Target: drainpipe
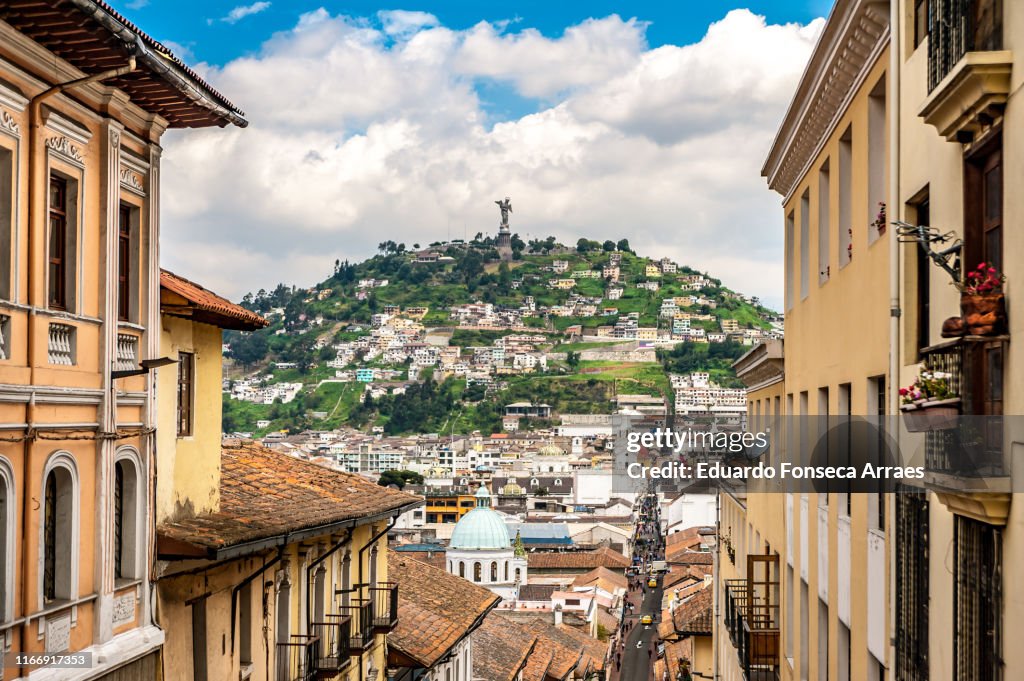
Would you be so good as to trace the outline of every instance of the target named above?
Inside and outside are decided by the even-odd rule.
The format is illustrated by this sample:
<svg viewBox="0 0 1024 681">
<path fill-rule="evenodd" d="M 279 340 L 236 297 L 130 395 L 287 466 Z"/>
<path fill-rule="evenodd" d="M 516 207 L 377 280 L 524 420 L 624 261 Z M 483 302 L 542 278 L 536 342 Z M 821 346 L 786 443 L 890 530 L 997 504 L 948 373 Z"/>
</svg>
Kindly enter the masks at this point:
<svg viewBox="0 0 1024 681">
<path fill-rule="evenodd" d="M 890 118 L 889 165 L 889 204 L 887 214 L 900 218 L 900 152 L 901 108 L 900 71 L 902 63 L 902 28 L 900 10 L 901 2 L 890 2 L 890 49 L 888 73 L 888 106 Z M 900 316 L 901 312 L 900 251 L 895 229 L 889 229 L 890 280 L 890 329 L 888 405 L 886 411 L 888 415 L 887 421 L 894 422 L 898 413 L 898 384 L 900 372 Z M 892 677 L 894 667 L 896 614 L 894 608 L 887 608 L 890 634 L 888 650 L 890 663 L 888 674 Z M 890 551 L 887 602 L 891 602 L 896 575 L 895 552 Z M 894 433 L 899 451 L 899 429 L 895 428 Z M 890 532 L 883 528 L 887 539 Z M 887 513 L 886 518 L 891 518 L 892 513 Z"/>
<path fill-rule="evenodd" d="M 307 632 L 311 632 L 313 620 L 312 607 L 312 595 L 309 587 L 310 583 L 310 577 L 314 569 L 341 548 L 346 545 L 351 541 L 352 533 L 351 529 L 346 531 L 346 533 L 344 537 L 321 556 L 315 560 L 306 567 L 305 582 L 306 580 Z"/>
<path fill-rule="evenodd" d="M 397 521 L 398 515 L 391 517 L 386 527 L 372 537 L 359 551 L 359 588 L 366 587 L 363 576 L 363 562 L 364 553 L 369 549 L 383 536 L 393 528 Z M 360 665 L 359 680 L 364 678 L 363 668 L 364 660 L 362 653 L 359 657 Z"/>
<path fill-rule="evenodd" d="M 28 144 L 29 178 L 27 190 L 28 258 L 28 297 L 27 362 L 29 369 L 29 386 L 36 385 L 36 367 L 38 363 L 36 335 L 37 308 L 42 305 L 42 277 L 36 275 L 35 263 L 43 263 L 43 244 L 36 228 L 37 215 L 36 202 L 37 185 L 43 185 L 46 179 L 40 175 L 44 169 L 36 158 L 37 140 L 39 133 L 42 104 L 46 99 L 72 88 L 121 76 L 133 71 L 136 66 L 135 56 L 130 56 L 127 65 L 81 78 L 57 84 L 34 96 L 29 103 L 29 125 Z M 28 517 L 31 512 L 30 501 L 32 494 L 32 486 L 29 481 L 32 476 L 32 453 L 34 438 L 35 395 L 34 390 L 26 407 L 27 434 L 24 442 L 21 533 L 23 545 L 27 537 Z M 22 550 L 22 586 L 21 595 L 22 615 L 26 618 L 23 627 L 23 641 L 31 640 L 27 615 L 31 607 L 31 597 L 27 577 L 31 568 L 27 550 Z M 25 676 L 27 668 L 19 669 L 20 676 Z"/>
</svg>

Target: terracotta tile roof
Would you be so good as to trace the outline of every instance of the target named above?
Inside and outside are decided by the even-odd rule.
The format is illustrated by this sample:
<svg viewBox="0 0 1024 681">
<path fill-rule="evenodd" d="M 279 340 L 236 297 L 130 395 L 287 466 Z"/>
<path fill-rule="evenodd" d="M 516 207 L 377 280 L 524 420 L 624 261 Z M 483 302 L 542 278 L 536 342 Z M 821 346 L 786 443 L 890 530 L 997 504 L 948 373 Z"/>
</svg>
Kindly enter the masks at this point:
<svg viewBox="0 0 1024 681">
<path fill-rule="evenodd" d="M 701 527 L 691 527 L 668 535 L 665 543 L 666 547 L 672 547 L 681 544 L 688 546 L 699 546 L 700 542 L 699 531 Z"/>
<path fill-rule="evenodd" d="M 670 549 L 666 551 L 666 561 L 675 564 L 698 565 L 711 565 L 713 562 L 713 555 L 711 552 L 699 551 L 692 551 L 684 546 L 678 548 L 674 551 Z"/>
<path fill-rule="evenodd" d="M 500 602 L 500 597 L 486 589 L 427 564 L 408 557 L 402 553 L 388 552 L 388 579 L 398 583 L 398 624 L 388 637 L 388 646 L 402 655 L 429 670 L 464 637 L 482 623 L 484 616 Z"/>
<path fill-rule="evenodd" d="M 608 651 L 608 645 L 607 643 L 588 635 L 579 629 L 562 624 L 557 627 L 559 631 L 573 639 L 583 648 L 586 659 L 585 661 L 592 671 L 600 671 L 604 669 L 605 665 L 605 661 Z"/>
<path fill-rule="evenodd" d="M 545 552 L 529 553 L 528 558 L 529 569 L 581 569 L 592 570 L 599 567 L 622 570 L 629 566 L 629 560 L 620 553 L 607 547 L 604 547 L 595 551 L 577 552 Z"/>
<path fill-rule="evenodd" d="M 240 330 L 254 330 L 265 327 L 270 323 L 265 318 L 210 291 L 198 284 L 166 270 L 161 269 L 161 291 L 167 291 L 185 300 L 184 306 L 172 296 L 161 296 L 161 310 L 168 314 L 192 318 L 221 328 Z"/>
<path fill-rule="evenodd" d="M 571 582 L 573 586 L 584 586 L 596 583 L 599 587 L 611 593 L 616 589 L 628 589 L 628 579 L 621 573 L 615 572 L 603 566 L 601 566 L 579 576 Z"/>
<path fill-rule="evenodd" d="M 535 657 L 539 660 L 544 656 L 540 653 L 534 654 L 537 637 L 526 628 L 492 613 L 487 616 L 479 628 L 472 634 L 473 650 L 473 677 L 482 681 L 513 681 L 517 677 L 519 670 L 525 667 L 530 659 Z"/>
<path fill-rule="evenodd" d="M 566 627 L 556 627 L 553 623 L 551 613 L 536 614 L 518 613 L 500 613 L 505 617 L 529 629 L 538 639 L 537 648 L 549 649 L 553 654 L 547 673 L 548 678 L 561 680 L 568 678 L 571 673 L 585 663 L 584 658 L 589 652 L 577 638 L 565 631 Z"/>
<path fill-rule="evenodd" d="M 682 634 L 702 634 L 711 635 L 713 627 L 713 588 L 704 588 L 677 607 L 673 613 L 673 625 L 676 632 Z"/>
<path fill-rule="evenodd" d="M 555 653 L 554 644 L 550 641 L 546 639 L 536 638 L 534 649 L 528 657 L 527 664 L 523 671 L 523 681 L 545 681 Z"/>
<path fill-rule="evenodd" d="M 316 536 L 316 531 L 347 522 L 357 524 L 375 517 L 382 517 L 422 504 L 422 499 L 391 489 L 379 486 L 358 475 L 337 471 L 247 442 L 221 447 L 220 507 L 218 511 L 162 524 L 158 528 L 158 552 L 163 556 L 216 555 L 226 549 L 252 543 L 253 549 L 293 542 L 304 536 Z"/>
<path fill-rule="evenodd" d="M 136 54 L 138 63 L 136 71 L 111 79 L 107 83 L 125 91 L 134 103 L 167 119 L 170 127 L 198 127 L 231 123 L 245 128 L 244 114 L 169 50 L 102 0 L 81 0 L 77 2 L 39 2 L 35 0 L 5 0 L 0 6 L 0 18 L 41 45 L 85 72 L 95 72 L 113 63 L 119 66 L 126 63 L 130 54 Z"/>
<path fill-rule="evenodd" d="M 443 551 L 401 551 L 396 553 L 401 556 L 408 557 L 440 569 L 445 569 L 445 555 Z"/>
<path fill-rule="evenodd" d="M 552 584 L 525 584 L 520 586 L 519 591 L 519 601 L 550 601 L 552 594 L 558 589 L 558 585 Z"/>
</svg>

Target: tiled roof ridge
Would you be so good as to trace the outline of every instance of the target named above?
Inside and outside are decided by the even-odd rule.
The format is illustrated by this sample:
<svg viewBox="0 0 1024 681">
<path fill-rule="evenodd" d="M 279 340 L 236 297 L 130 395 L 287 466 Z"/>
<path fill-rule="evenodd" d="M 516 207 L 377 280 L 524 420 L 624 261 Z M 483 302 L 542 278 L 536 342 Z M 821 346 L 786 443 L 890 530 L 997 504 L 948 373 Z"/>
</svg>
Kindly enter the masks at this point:
<svg viewBox="0 0 1024 681">
<path fill-rule="evenodd" d="M 265 327 L 269 325 L 269 321 L 260 315 L 231 301 L 199 284 L 162 267 L 160 277 L 162 286 L 185 298 L 201 309 L 219 313 L 251 324 L 258 327 Z"/>
</svg>

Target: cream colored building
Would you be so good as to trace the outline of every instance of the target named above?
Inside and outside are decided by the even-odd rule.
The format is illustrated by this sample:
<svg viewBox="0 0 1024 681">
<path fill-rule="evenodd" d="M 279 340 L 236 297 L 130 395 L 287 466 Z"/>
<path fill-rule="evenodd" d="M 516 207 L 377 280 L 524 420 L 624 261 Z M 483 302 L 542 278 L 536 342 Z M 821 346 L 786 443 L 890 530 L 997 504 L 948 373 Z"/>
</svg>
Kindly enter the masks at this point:
<svg viewBox="0 0 1024 681">
<path fill-rule="evenodd" d="M 10 0 L 0 3 L 0 530 L 0 640 L 6 653 L 91 653 L 91 662 L 74 669 L 8 667 L 2 674 L 37 679 L 154 679 L 164 634 L 154 621 L 151 566 L 156 409 L 153 377 L 139 363 L 160 358 L 157 255 L 162 135 L 169 128 L 245 125 L 237 110 L 160 45 L 99 1 L 55 2 Z"/>
<path fill-rule="evenodd" d="M 899 66 L 898 193 L 890 214 L 914 225 L 923 224 L 962 240 L 961 270 L 973 269 L 980 262 L 993 262 L 1006 274 L 1009 325 L 1004 336 L 948 340 L 939 337 L 943 319 L 959 315 L 959 295 L 949 275 L 924 257 L 915 243 L 900 246 L 897 273 L 900 322 L 892 341 L 899 363 L 899 385 L 910 385 L 920 364 L 952 373 L 964 415 L 1007 416 L 999 435 L 989 438 L 986 460 L 958 461 L 932 454 L 940 433 L 904 436 L 904 449 L 927 448 L 925 495 L 899 495 L 895 513 L 894 620 L 896 636 L 894 679 L 914 681 L 929 679 L 1024 679 L 1024 650 L 1014 644 L 1023 625 L 1024 587 L 1016 577 L 1024 565 L 1024 507 L 1010 485 L 1024 440 L 1016 421 L 1024 411 L 1024 347 L 1010 339 L 1024 334 L 1024 316 L 1012 303 L 1024 284 L 1024 197 L 1016 188 L 1022 179 L 1024 110 L 1015 97 L 1024 82 L 1024 6 L 1017 2 L 931 0 L 929 19 L 913 1 L 897 2 L 900 30 L 892 32 Z"/>
</svg>

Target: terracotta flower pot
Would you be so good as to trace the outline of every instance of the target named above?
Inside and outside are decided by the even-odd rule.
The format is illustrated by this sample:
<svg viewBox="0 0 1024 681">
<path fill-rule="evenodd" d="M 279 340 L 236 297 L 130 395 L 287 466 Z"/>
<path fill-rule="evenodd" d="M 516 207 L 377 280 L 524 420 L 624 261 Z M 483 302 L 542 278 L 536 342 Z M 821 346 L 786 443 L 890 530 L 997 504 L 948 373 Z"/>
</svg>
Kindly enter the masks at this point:
<svg viewBox="0 0 1024 681">
<path fill-rule="evenodd" d="M 950 317 L 944 321 L 941 328 L 941 337 L 946 338 L 952 338 L 961 337 L 966 334 L 966 328 L 963 317 Z"/>
<path fill-rule="evenodd" d="M 909 432 L 926 432 L 951 429 L 955 427 L 960 413 L 960 398 L 952 398 L 947 400 L 925 401 L 902 405 L 901 409 L 905 426 Z"/>
<path fill-rule="evenodd" d="M 967 333 L 971 335 L 985 336 L 1001 334 L 1004 330 L 1006 325 L 1006 317 L 1004 295 L 1000 293 L 990 293 L 973 295 L 964 293 L 961 297 L 961 308 Z"/>
</svg>

